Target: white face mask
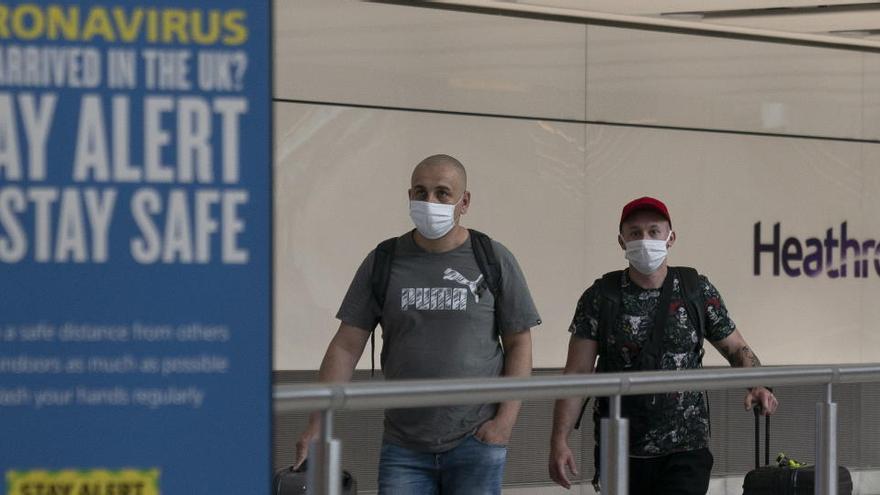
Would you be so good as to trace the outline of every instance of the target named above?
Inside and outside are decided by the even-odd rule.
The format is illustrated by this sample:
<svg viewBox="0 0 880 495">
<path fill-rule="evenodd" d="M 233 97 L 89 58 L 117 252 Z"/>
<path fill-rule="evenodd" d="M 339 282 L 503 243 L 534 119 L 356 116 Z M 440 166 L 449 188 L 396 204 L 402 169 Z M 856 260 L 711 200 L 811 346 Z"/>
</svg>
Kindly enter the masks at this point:
<svg viewBox="0 0 880 495">
<path fill-rule="evenodd" d="M 462 197 L 456 204 L 444 204 L 411 200 L 410 203 L 410 216 L 420 234 L 426 238 L 432 240 L 438 239 L 444 236 L 454 227 L 455 223 L 454 215 L 456 206 L 461 202 Z"/>
<path fill-rule="evenodd" d="M 625 243 L 626 252 L 625 257 L 633 268 L 642 274 L 649 275 L 657 271 L 660 267 L 668 255 L 667 244 L 671 238 L 671 230 L 666 240 L 636 240 Z"/>
</svg>

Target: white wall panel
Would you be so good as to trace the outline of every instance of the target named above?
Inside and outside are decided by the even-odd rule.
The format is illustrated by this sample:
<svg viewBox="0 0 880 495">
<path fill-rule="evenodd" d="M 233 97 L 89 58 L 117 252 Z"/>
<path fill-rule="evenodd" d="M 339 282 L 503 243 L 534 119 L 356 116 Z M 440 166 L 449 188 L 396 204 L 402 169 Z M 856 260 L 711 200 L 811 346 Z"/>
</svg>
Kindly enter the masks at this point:
<svg viewBox="0 0 880 495">
<path fill-rule="evenodd" d="M 580 25 L 440 11 L 429 9 L 334 0 L 275 1 L 275 96 L 281 98 L 385 106 L 584 120 L 585 114 L 585 27 Z"/>
<path fill-rule="evenodd" d="M 587 189 L 584 180 L 584 126 L 571 124 L 556 124 L 510 119 L 469 117 L 280 103 L 275 105 L 276 164 L 275 369 L 316 369 L 338 322 L 333 318 L 357 266 L 379 240 L 411 230 L 406 196 L 411 170 L 422 158 L 435 153 L 448 153 L 460 159 L 467 167 L 473 204 L 462 223 L 486 232 L 510 248 L 522 266 L 545 324 L 535 329 L 536 366 L 561 366 L 565 359 L 566 331 L 580 288 L 585 238 L 583 215 Z M 359 366 L 370 367 L 367 352 Z"/>
<path fill-rule="evenodd" d="M 556 368 L 564 363 L 568 324 L 580 293 L 601 273 L 626 266 L 615 238 L 621 205 L 646 193 L 667 200 L 679 240 L 671 255 L 671 263 L 697 266 L 720 288 L 734 319 L 766 364 L 786 364 L 871 361 L 880 359 L 880 342 L 876 330 L 880 275 L 871 267 L 868 278 L 854 278 L 850 263 L 848 278 L 772 276 L 772 255 L 761 255 L 761 276 L 753 275 L 754 223 L 762 222 L 761 243 L 771 242 L 773 223 L 781 222 L 781 242 L 793 235 L 803 244 L 808 237 L 823 238 L 830 227 L 839 239 L 841 222 L 846 221 L 850 238 L 875 239 L 880 228 L 872 202 L 880 185 L 880 146 L 824 141 L 540 122 L 277 103 L 276 108 L 276 367 L 281 370 L 317 368 L 322 352 L 337 324 L 333 317 L 353 273 L 365 254 L 381 239 L 410 228 L 405 194 L 412 165 L 428 154 L 445 151 L 459 157 L 468 166 L 473 205 L 464 223 L 488 232 L 512 249 L 522 264 L 545 323 L 535 331 L 535 366 Z M 720 356 L 710 351 L 706 364 L 723 364 Z M 832 267 L 840 266 L 838 251 Z M 370 366 L 366 355 L 359 366 Z"/>
<path fill-rule="evenodd" d="M 587 82 L 588 120 L 628 123 L 856 138 L 862 138 L 862 55 L 857 52 L 721 39 L 593 26 L 588 26 Z"/>
<path fill-rule="evenodd" d="M 850 343 L 850 353 L 859 355 L 862 362 L 880 362 L 880 275 L 866 283 L 862 294 L 863 316 L 860 332 L 857 336 L 846 336 Z M 880 144 L 864 144 L 863 149 L 864 177 L 862 188 L 862 207 L 864 214 L 864 238 L 874 239 L 880 243 L 880 179 Z M 880 259 L 873 256 L 866 257 L 877 259 L 875 268 L 871 275 L 877 275 Z M 875 250 L 875 255 L 880 251 Z"/>
<path fill-rule="evenodd" d="M 850 267 L 849 278 L 805 277 L 772 276 L 771 255 L 763 255 L 761 276 L 753 275 L 754 223 L 762 221 L 762 242 L 770 242 L 773 223 L 781 222 L 781 241 L 792 235 L 803 241 L 810 236 L 823 237 L 832 226 L 838 238 L 841 221 L 848 221 L 849 235 L 863 240 L 876 237 L 877 221 L 871 227 L 862 201 L 877 195 L 876 171 L 870 179 L 863 172 L 860 144 L 810 140 L 598 126 L 588 126 L 587 182 L 589 186 L 588 231 L 605 233 L 601 238 L 592 238 L 586 248 L 597 253 L 587 265 L 587 271 L 597 274 L 626 265 L 615 239 L 620 208 L 627 200 L 647 194 L 666 200 L 679 239 L 670 254 L 670 263 L 698 267 L 719 288 L 735 321 L 766 364 L 797 364 L 860 361 L 864 356 L 858 347 L 877 344 L 877 338 L 859 338 L 865 315 L 877 309 L 863 307 L 863 296 L 876 298 L 879 275 L 872 271 L 869 278 L 854 279 Z M 707 352 L 707 364 L 724 364 L 718 353 Z"/>
<path fill-rule="evenodd" d="M 880 140 L 880 54 L 863 54 L 864 66 L 864 92 L 862 104 L 862 108 L 864 124 L 864 137 L 867 139 Z"/>
</svg>

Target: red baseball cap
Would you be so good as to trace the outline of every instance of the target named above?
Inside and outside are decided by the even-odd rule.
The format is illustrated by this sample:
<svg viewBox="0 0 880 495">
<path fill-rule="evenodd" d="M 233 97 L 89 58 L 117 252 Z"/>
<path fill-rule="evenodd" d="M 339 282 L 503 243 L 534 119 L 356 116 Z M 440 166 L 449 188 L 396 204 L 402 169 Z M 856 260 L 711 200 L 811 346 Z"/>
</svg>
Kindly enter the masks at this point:
<svg viewBox="0 0 880 495">
<path fill-rule="evenodd" d="M 666 205 L 660 200 L 650 197 L 642 197 L 631 201 L 624 206 L 622 211 L 619 228 L 622 228 L 622 223 L 635 212 L 645 210 L 653 211 L 663 216 L 669 222 L 671 228 L 671 219 Z"/>
</svg>

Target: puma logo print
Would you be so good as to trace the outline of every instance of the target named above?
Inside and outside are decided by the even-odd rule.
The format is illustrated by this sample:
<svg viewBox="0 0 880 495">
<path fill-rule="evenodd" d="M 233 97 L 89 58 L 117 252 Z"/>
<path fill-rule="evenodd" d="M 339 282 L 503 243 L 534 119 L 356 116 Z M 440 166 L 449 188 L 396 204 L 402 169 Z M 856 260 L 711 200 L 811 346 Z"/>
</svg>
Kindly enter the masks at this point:
<svg viewBox="0 0 880 495">
<path fill-rule="evenodd" d="M 482 274 L 474 281 L 469 280 L 457 271 L 451 268 L 447 268 L 442 279 L 458 283 L 467 287 L 401 288 L 401 311 L 411 310 L 426 311 L 466 311 L 468 302 L 468 293 L 473 294 L 475 302 L 479 302 L 481 294 L 486 285 L 480 286 L 484 279 Z"/>
<path fill-rule="evenodd" d="M 479 303 L 481 290 L 480 291 L 479 285 L 483 280 L 483 276 L 481 273 L 475 281 L 471 281 L 452 268 L 448 268 L 444 271 L 444 275 L 443 279 L 459 283 L 468 287 L 470 291 L 474 296 L 476 303 Z"/>
</svg>

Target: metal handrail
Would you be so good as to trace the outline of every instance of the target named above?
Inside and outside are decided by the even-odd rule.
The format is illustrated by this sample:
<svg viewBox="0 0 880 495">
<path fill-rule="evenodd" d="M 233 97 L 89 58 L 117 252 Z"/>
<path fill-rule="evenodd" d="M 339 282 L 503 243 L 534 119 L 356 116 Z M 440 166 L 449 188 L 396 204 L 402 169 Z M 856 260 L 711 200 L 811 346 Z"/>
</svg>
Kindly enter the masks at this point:
<svg viewBox="0 0 880 495">
<path fill-rule="evenodd" d="M 322 439 L 315 447 L 316 467 L 310 474 L 314 493 L 334 495 L 340 493 L 339 475 L 340 443 L 332 437 L 333 412 L 337 410 L 418 407 L 498 402 L 506 400 L 544 399 L 590 395 L 611 397 L 612 410 L 609 418 L 602 420 L 602 478 L 605 487 L 603 493 L 622 495 L 628 494 L 628 474 L 627 451 L 628 419 L 620 417 L 620 395 L 661 393 L 686 390 L 725 389 L 761 385 L 768 386 L 826 384 L 826 400 L 817 404 L 816 460 L 817 472 L 815 488 L 816 495 L 837 495 L 837 439 L 836 435 L 837 409 L 832 400 L 832 385 L 844 383 L 880 382 L 880 363 L 866 364 L 703 369 L 695 370 L 541 376 L 535 377 L 432 380 L 405 380 L 328 384 L 281 385 L 274 388 L 275 412 L 323 410 Z"/>
<path fill-rule="evenodd" d="M 492 378 L 441 380 L 402 380 L 331 384 L 279 385 L 274 388 L 275 410 L 279 412 L 331 409 L 339 410 L 437 406 L 496 402 L 515 399 L 547 399 L 588 395 L 597 396 L 648 394 L 685 390 L 726 389 L 759 385 L 773 386 L 873 382 L 880 382 L 880 363 L 875 364 L 800 366 L 766 366 L 758 368 L 730 368 L 651 372 L 540 376 L 520 378 Z"/>
</svg>

